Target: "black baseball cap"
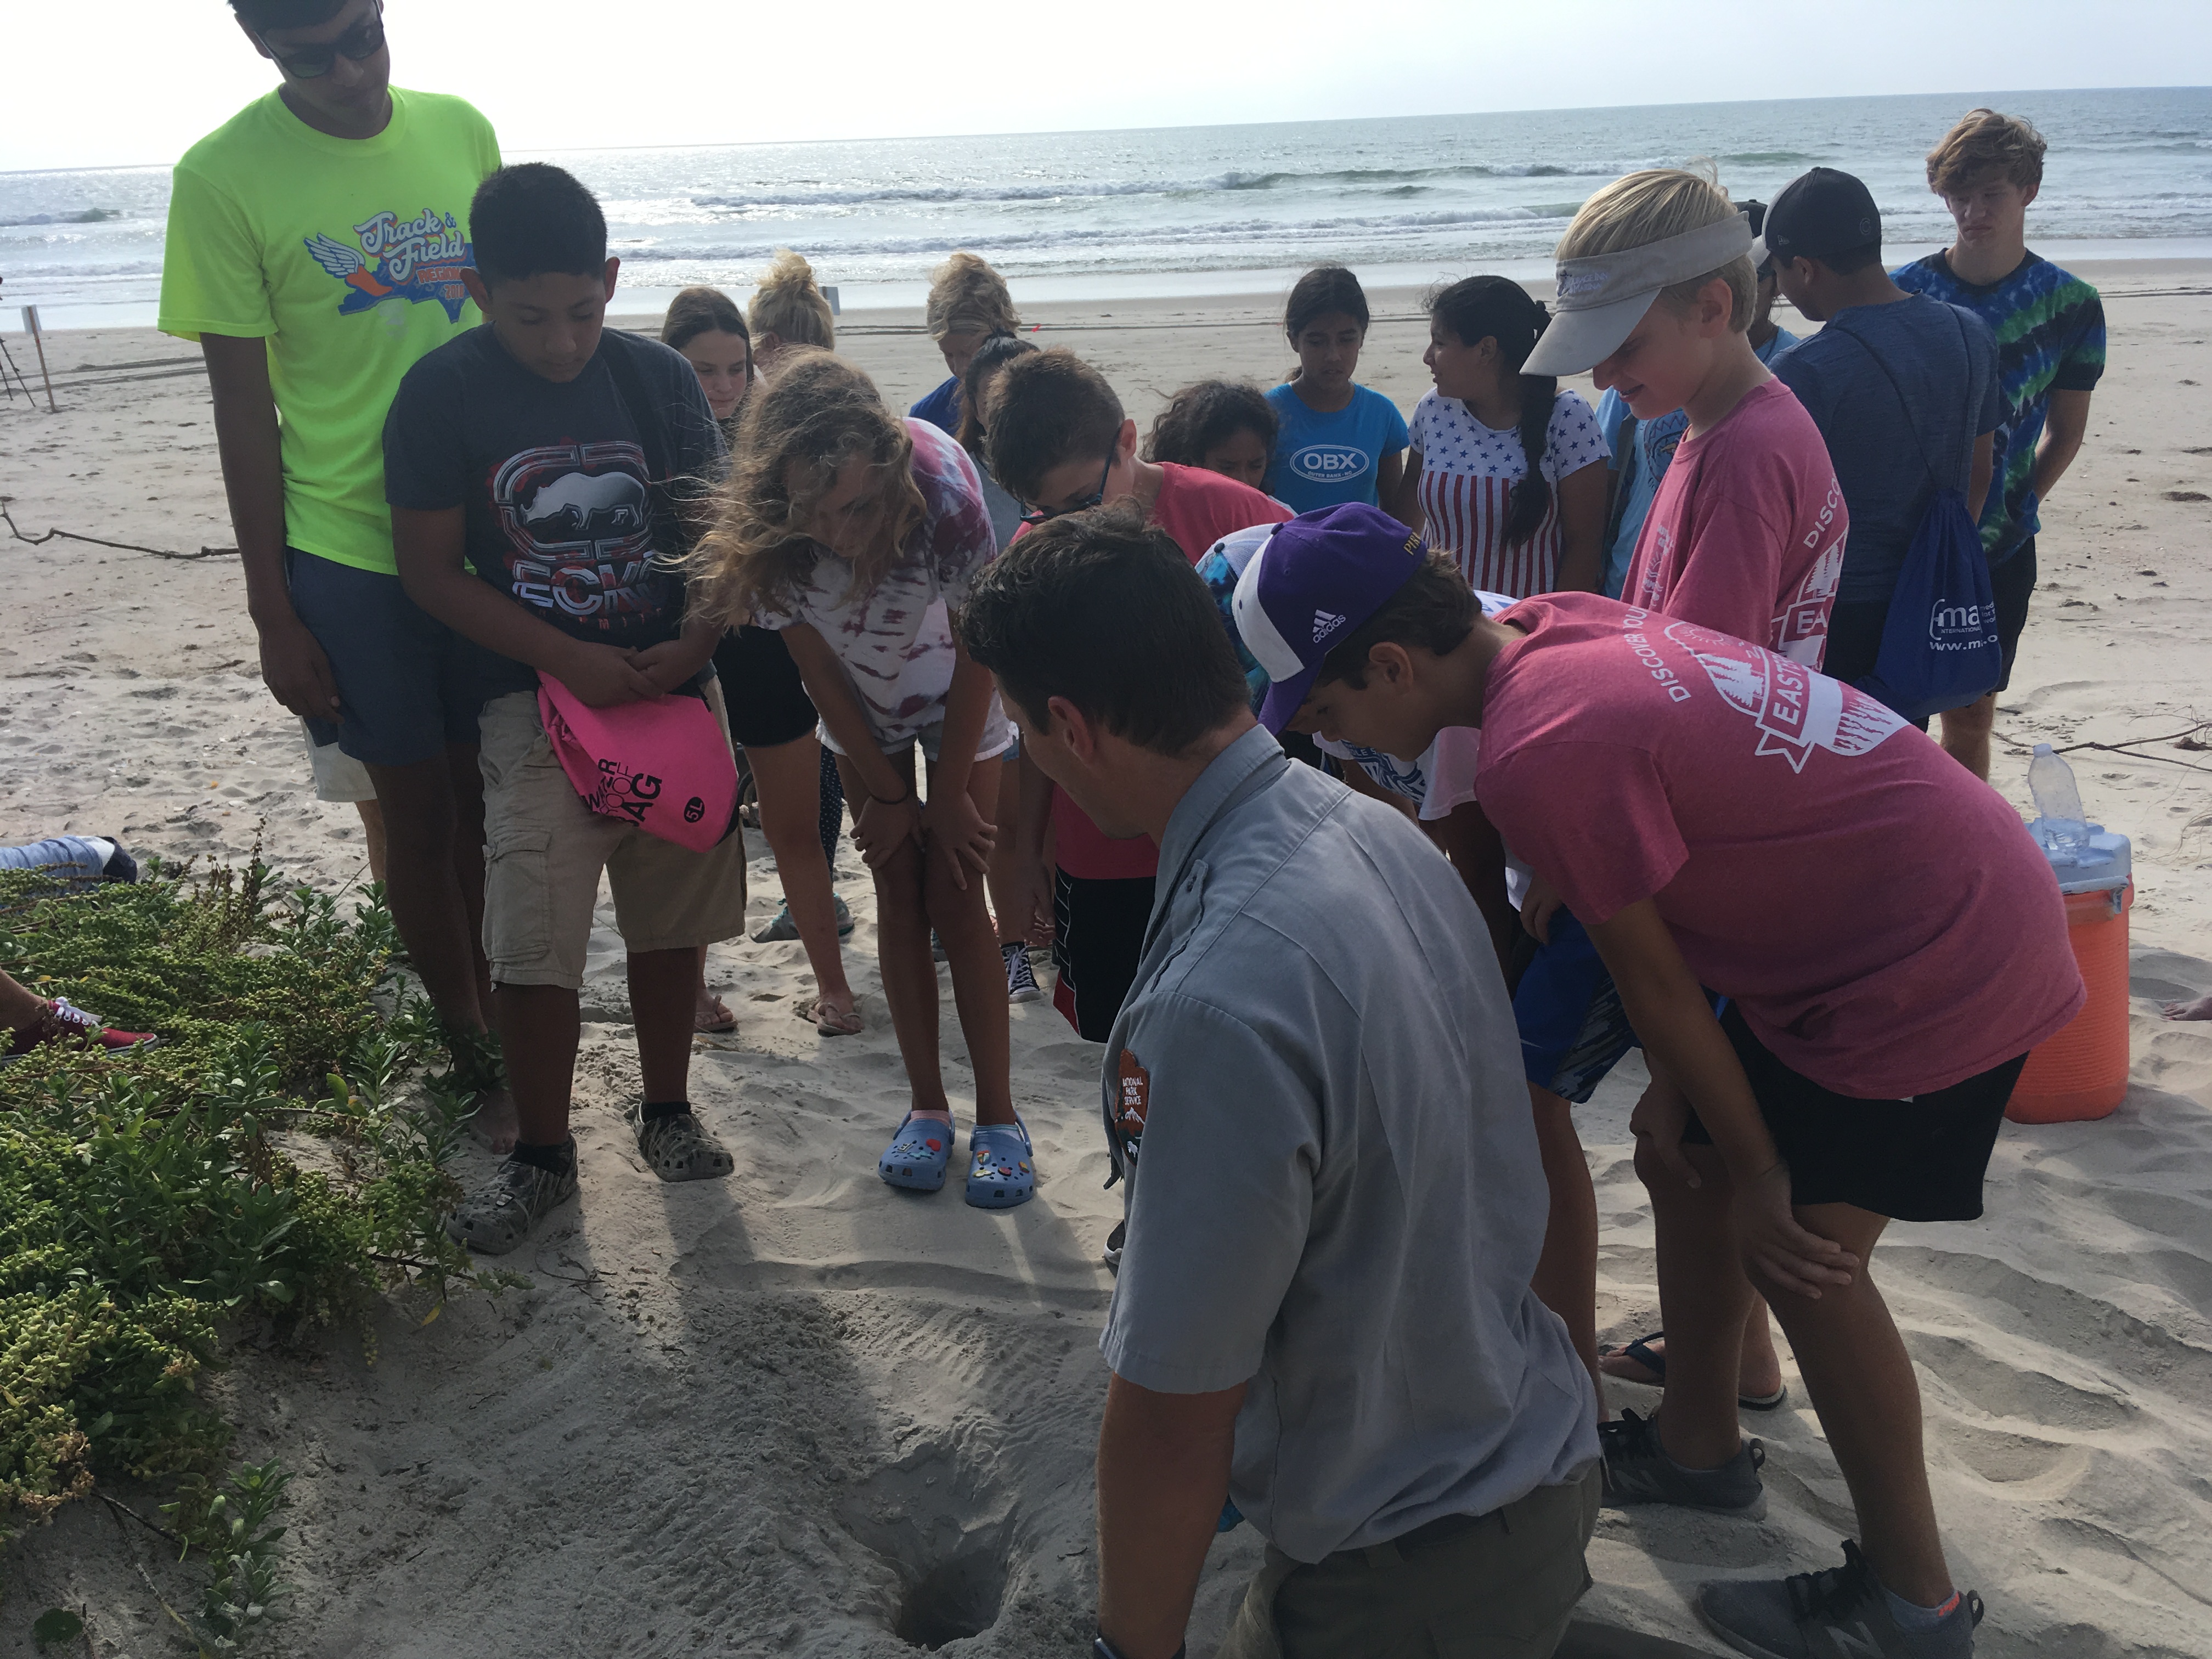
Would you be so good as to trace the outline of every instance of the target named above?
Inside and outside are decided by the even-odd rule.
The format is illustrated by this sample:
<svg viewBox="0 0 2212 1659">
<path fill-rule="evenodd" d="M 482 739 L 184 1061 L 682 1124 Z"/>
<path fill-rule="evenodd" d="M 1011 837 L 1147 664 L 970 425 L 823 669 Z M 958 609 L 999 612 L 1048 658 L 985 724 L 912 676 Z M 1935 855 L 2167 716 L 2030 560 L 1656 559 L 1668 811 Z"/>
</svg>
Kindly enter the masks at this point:
<svg viewBox="0 0 2212 1659">
<path fill-rule="evenodd" d="M 1815 167 L 1784 186 L 1766 211 L 1760 240 L 1768 256 L 1781 262 L 1800 258 L 1823 259 L 1881 243 L 1881 213 L 1868 187 L 1856 177 L 1834 169 Z"/>
</svg>

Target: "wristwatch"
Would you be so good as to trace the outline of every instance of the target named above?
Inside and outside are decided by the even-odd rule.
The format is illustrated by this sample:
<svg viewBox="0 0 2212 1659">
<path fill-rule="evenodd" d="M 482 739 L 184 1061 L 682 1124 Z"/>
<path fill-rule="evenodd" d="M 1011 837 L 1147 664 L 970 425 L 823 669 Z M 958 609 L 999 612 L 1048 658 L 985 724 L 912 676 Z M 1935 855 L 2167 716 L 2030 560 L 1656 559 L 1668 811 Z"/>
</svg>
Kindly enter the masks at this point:
<svg viewBox="0 0 2212 1659">
<path fill-rule="evenodd" d="M 1096 1634 L 1094 1638 L 1093 1659 L 1124 1659 L 1124 1656 L 1102 1634 Z M 1172 1659 L 1185 1659 L 1187 1644 L 1178 1647 Z"/>
</svg>

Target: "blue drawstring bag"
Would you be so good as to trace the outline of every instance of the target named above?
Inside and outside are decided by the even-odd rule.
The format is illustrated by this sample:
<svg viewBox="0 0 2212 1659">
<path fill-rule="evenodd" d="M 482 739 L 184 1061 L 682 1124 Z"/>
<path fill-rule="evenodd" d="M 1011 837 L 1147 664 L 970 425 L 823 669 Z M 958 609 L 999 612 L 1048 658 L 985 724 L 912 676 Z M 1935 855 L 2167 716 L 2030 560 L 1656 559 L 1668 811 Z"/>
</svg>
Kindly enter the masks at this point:
<svg viewBox="0 0 2212 1659">
<path fill-rule="evenodd" d="M 2002 674 L 2002 656 L 1990 576 L 1978 530 L 1960 490 L 1946 487 L 1932 498 L 1908 550 L 1886 618 L 1875 671 L 1857 684 L 1909 721 L 1922 722 L 1932 715 L 1974 702 L 1996 686 Z"/>
<path fill-rule="evenodd" d="M 1906 554 L 1886 618 L 1875 671 L 1856 684 L 1908 720 L 1922 723 L 1935 714 L 1974 702 L 1995 687 L 2003 672 L 1990 569 L 1978 531 L 1960 490 L 1936 476 L 1923 441 L 1923 458 L 1935 490 Z M 1911 405 L 1880 357 L 1861 340 L 1859 343 L 1893 385 L 1910 426 Z"/>
</svg>

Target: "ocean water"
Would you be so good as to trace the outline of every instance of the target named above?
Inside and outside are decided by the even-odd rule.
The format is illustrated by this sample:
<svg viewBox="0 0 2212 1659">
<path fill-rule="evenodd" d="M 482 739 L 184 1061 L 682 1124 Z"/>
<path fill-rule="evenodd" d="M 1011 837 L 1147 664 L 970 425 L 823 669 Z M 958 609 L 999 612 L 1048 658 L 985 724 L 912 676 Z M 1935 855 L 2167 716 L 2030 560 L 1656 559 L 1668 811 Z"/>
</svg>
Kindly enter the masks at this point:
<svg viewBox="0 0 2212 1659">
<path fill-rule="evenodd" d="M 1322 258 L 1346 261 L 1370 279 L 1419 281 L 1487 270 L 1523 275 L 1540 270 L 1577 205 L 1607 180 L 1638 167 L 1711 161 L 1734 196 L 1764 199 L 1809 165 L 1837 166 L 1864 178 L 1884 210 L 1887 242 L 1901 253 L 1947 241 L 1949 222 L 1924 185 L 1923 154 L 1964 110 L 1984 101 L 2035 120 L 2052 146 L 2031 225 L 2036 246 L 2111 257 L 2212 254 L 2212 88 L 1835 99 L 1073 133 L 546 153 L 586 180 L 602 198 L 628 288 L 658 295 L 696 281 L 742 289 L 778 246 L 805 251 L 848 307 L 915 302 L 932 265 L 955 247 L 977 250 L 1032 299 L 1268 290 L 1294 270 Z M 0 304 L 40 303 L 50 326 L 152 320 L 169 185 L 167 167 L 0 173 Z"/>
</svg>

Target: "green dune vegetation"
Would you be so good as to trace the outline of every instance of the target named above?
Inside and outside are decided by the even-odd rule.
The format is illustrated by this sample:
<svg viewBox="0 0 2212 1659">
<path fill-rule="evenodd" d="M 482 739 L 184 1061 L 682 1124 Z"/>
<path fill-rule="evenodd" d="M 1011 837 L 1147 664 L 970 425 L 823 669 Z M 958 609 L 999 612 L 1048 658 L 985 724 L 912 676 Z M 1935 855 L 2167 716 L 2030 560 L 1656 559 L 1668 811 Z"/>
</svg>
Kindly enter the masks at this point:
<svg viewBox="0 0 2212 1659">
<path fill-rule="evenodd" d="M 240 1338 L 296 1348 L 338 1331 L 374 1345 L 373 1316 L 395 1297 L 415 1320 L 430 1318 L 456 1289 L 496 1286 L 436 1224 L 455 1188 L 448 1174 L 474 1078 L 426 1067 L 449 1051 L 426 1004 L 393 969 L 398 936 L 374 890 L 343 918 L 331 896 L 281 885 L 257 856 L 246 867 L 155 872 L 142 884 L 72 893 L 34 872 L 0 877 L 0 967 L 45 995 L 63 994 L 123 1028 L 158 1032 L 160 1045 L 110 1059 L 54 1046 L 0 1068 L 0 1543 L 117 1478 L 161 1483 L 173 1540 L 211 1569 L 193 1634 L 206 1650 L 233 1651 L 264 1615 L 278 1588 L 275 1566 L 284 1471 L 274 1462 L 232 1469 L 229 1429 L 198 1386 Z"/>
</svg>

